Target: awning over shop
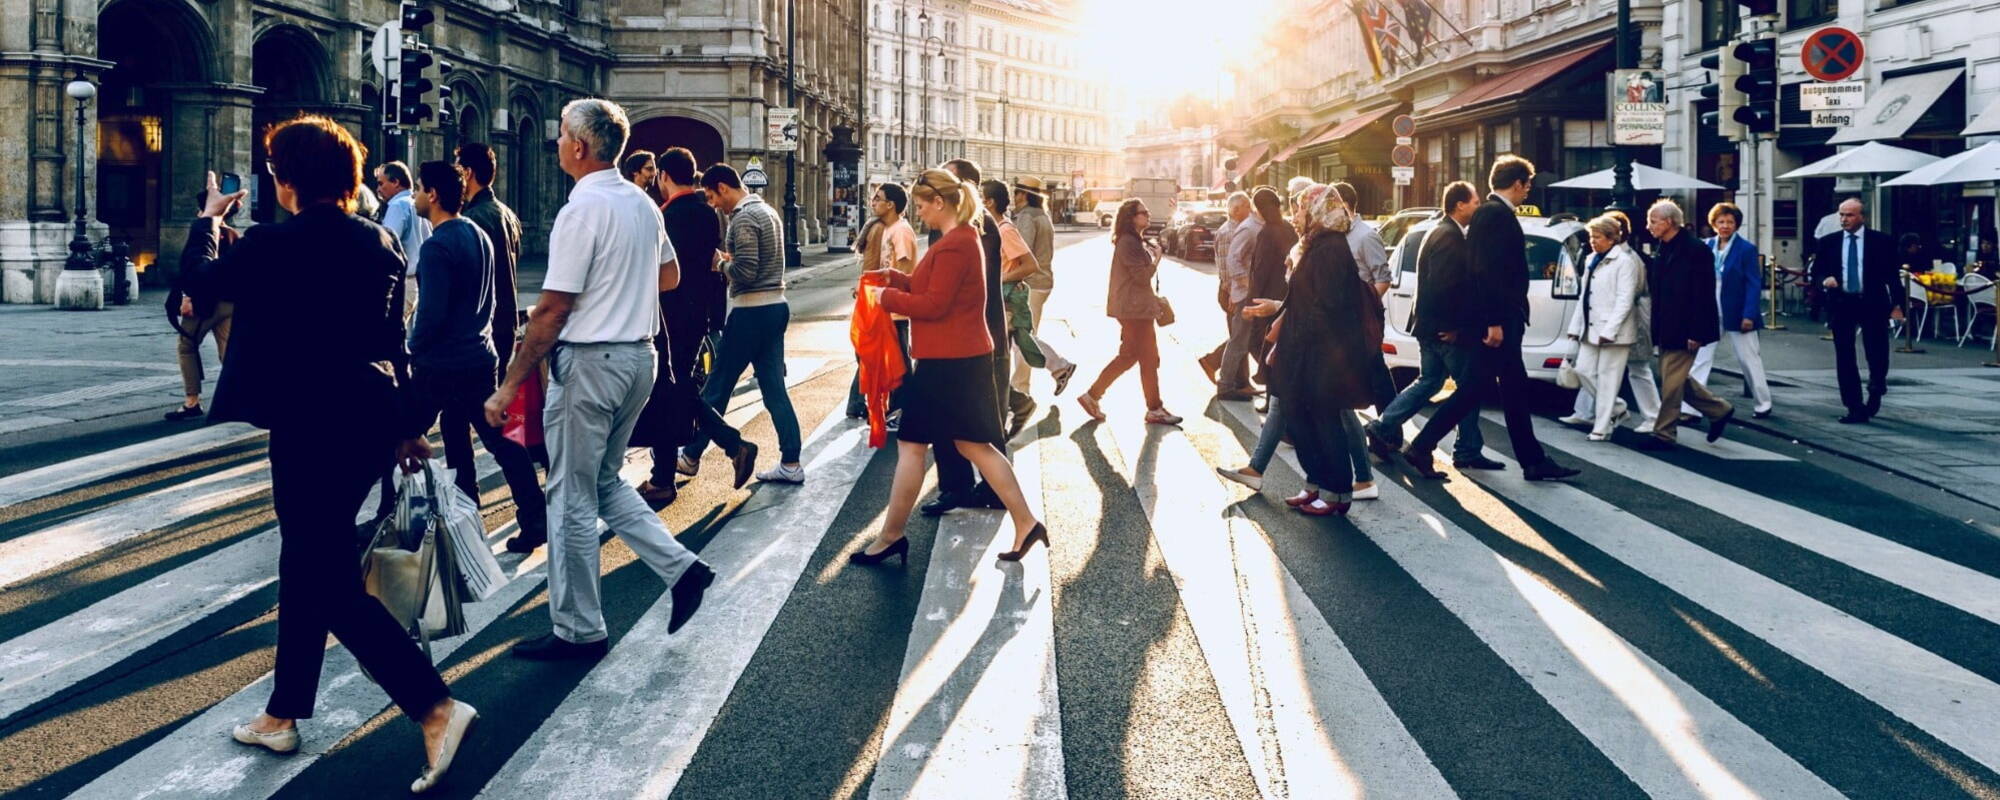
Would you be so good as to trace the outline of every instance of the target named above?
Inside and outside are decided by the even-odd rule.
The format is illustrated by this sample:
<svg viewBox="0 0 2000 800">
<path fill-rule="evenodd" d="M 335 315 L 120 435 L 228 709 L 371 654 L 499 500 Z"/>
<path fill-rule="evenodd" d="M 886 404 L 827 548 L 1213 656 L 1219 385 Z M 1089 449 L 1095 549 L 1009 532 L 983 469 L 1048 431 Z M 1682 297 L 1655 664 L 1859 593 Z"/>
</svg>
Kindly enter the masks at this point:
<svg viewBox="0 0 2000 800">
<path fill-rule="evenodd" d="M 1343 140 L 1397 111 L 1399 107 L 1392 105 L 1360 113 L 1346 120 L 1325 128 L 1310 138 L 1302 138 L 1296 149 L 1303 150 Z"/>
<path fill-rule="evenodd" d="M 1264 162 L 1265 156 L 1270 150 L 1270 143 L 1259 143 L 1240 152 L 1237 157 L 1237 173 L 1244 176 L 1248 176 Z"/>
<path fill-rule="evenodd" d="M 1858 124 L 1840 130 L 1828 140 L 1828 144 L 1847 144 L 1901 138 L 1964 72 L 1962 67 L 1946 69 L 1889 78 L 1871 91 L 1867 104 L 1854 116 Z"/>
<path fill-rule="evenodd" d="M 2000 97 L 1996 97 L 1994 101 L 1988 104 L 1970 124 L 1961 132 L 1960 136 L 1967 136 L 2000 134 Z"/>
<path fill-rule="evenodd" d="M 1342 124 L 1335 122 L 1318 126 L 1303 134 L 1286 147 L 1278 152 L 1272 159 L 1278 162 L 1288 162 L 1302 147 L 1307 146 L 1308 142 L 1315 141 L 1317 136 Z"/>
<path fill-rule="evenodd" d="M 1475 106 L 1516 97 L 1528 93 L 1606 49 L 1610 44 L 1600 43 L 1574 51 L 1542 59 L 1484 81 L 1460 92 L 1438 106 L 1423 112 L 1419 125 L 1424 119 L 1438 117 Z"/>
</svg>

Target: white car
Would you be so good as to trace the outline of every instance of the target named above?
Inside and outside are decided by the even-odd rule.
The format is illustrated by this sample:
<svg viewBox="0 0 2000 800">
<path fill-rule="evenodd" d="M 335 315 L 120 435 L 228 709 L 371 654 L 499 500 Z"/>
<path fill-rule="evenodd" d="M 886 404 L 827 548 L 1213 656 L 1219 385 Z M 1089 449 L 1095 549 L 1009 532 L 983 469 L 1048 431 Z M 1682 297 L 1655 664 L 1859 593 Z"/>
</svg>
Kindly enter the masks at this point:
<svg viewBox="0 0 2000 800">
<path fill-rule="evenodd" d="M 1526 236 L 1526 252 L 1529 271 L 1529 323 L 1523 335 L 1523 360 L 1529 377 L 1554 382 L 1563 359 L 1569 355 L 1571 344 L 1562 334 L 1580 294 L 1580 276 L 1589 236 L 1584 226 L 1568 214 L 1547 219 L 1533 214 L 1532 207 L 1524 206 L 1518 220 Z M 1394 281 L 1386 299 L 1386 325 L 1382 348 L 1389 368 L 1409 375 L 1419 368 L 1421 355 L 1410 330 L 1418 292 L 1418 259 L 1422 239 L 1439 221 L 1429 220 L 1412 226 L 1395 249 L 1393 257 Z"/>
</svg>

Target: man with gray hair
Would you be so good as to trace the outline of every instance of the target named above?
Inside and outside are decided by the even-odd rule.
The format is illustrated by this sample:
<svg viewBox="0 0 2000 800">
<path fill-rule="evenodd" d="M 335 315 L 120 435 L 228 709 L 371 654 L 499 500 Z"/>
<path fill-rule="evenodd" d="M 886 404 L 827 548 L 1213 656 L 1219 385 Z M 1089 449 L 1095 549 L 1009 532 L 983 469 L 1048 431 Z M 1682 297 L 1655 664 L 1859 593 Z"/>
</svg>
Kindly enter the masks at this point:
<svg viewBox="0 0 2000 800">
<path fill-rule="evenodd" d="M 1248 366 L 1261 320 L 1246 318 L 1241 311 L 1252 301 L 1252 268 L 1258 242 L 1265 224 L 1261 216 L 1253 212 L 1249 195 L 1240 191 L 1228 196 L 1228 210 L 1233 228 L 1225 249 L 1218 243 L 1217 259 L 1228 319 L 1228 338 L 1221 351 L 1217 398 L 1223 400 L 1251 400 L 1256 394 L 1249 381 Z"/>
<path fill-rule="evenodd" d="M 599 658 L 609 651 L 599 586 L 599 518 L 671 586 L 670 633 L 678 630 L 697 609 L 715 573 L 677 540 L 635 490 L 620 477 L 628 442 L 651 393 L 657 366 L 653 340 L 660 327 L 658 295 L 679 285 L 679 265 L 659 211 L 639 188 L 623 178 L 615 167 L 631 130 L 624 110 L 610 101 L 592 98 L 570 102 L 562 112 L 557 143 L 560 167 L 577 182 L 551 227 L 547 273 L 524 338 L 501 386 L 485 403 L 487 419 L 501 426 L 508 402 L 546 356 L 551 379 L 544 414 L 548 452 L 550 634 L 515 646 L 515 656 L 538 660 Z"/>
<path fill-rule="evenodd" d="M 1641 449 L 1664 450 L 1673 448 L 1682 399 L 1710 420 L 1706 440 L 1715 442 L 1733 419 L 1733 406 L 1714 395 L 1690 373 L 1699 349 L 1721 339 L 1713 254 L 1692 234 L 1686 233 L 1684 211 L 1671 200 L 1661 199 L 1647 211 L 1647 230 L 1659 243 L 1656 256 L 1648 268 L 1647 283 L 1652 299 L 1651 333 L 1660 353 L 1661 411 L 1653 429 L 1653 436 L 1642 443 Z"/>
<path fill-rule="evenodd" d="M 1234 336 L 1241 303 L 1247 300 L 1249 273 L 1248 256 L 1239 264 L 1234 257 L 1239 244 L 1253 242 L 1256 235 L 1239 236 L 1254 218 L 1247 193 L 1236 190 L 1225 201 L 1227 219 L 1214 232 L 1213 250 L 1218 282 L 1217 301 L 1226 318 L 1230 337 Z M 1220 374 L 1226 366 L 1222 361 L 1229 342 L 1225 341 L 1198 359 L 1202 372 L 1218 386 L 1219 394 L 1242 394 L 1229 399 L 1248 399 L 1248 391 L 1232 393 L 1222 383 Z"/>
</svg>

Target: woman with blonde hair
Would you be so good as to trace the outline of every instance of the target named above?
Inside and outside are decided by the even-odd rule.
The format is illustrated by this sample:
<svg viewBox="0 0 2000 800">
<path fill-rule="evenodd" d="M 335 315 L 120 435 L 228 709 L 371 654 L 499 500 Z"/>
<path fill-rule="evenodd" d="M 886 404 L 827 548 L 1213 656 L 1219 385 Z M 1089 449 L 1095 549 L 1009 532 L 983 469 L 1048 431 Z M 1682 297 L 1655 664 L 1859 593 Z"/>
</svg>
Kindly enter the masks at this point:
<svg viewBox="0 0 2000 800">
<path fill-rule="evenodd" d="M 1014 547 L 999 557 L 1004 561 L 1019 561 L 1037 540 L 1048 543 L 1046 528 L 1034 517 L 1008 460 L 991 442 L 1001 441 L 1000 418 L 991 362 L 995 345 L 984 318 L 986 284 L 980 238 L 971 223 L 981 209 L 977 188 L 947 170 L 926 170 L 910 190 L 912 208 L 924 224 L 942 233 L 910 274 L 882 267 L 864 273 L 864 287 L 883 309 L 909 317 L 915 367 L 901 386 L 903 410 L 898 445 L 898 459 L 883 527 L 869 547 L 849 555 L 854 564 L 877 564 L 894 555 L 906 564 L 908 545 L 903 532 L 922 485 L 928 447 L 950 445 L 978 469 L 1009 511 L 1015 527 Z"/>
<path fill-rule="evenodd" d="M 1183 419 L 1165 410 L 1159 389 L 1158 368 L 1160 361 L 1155 330 L 1161 303 L 1152 286 L 1162 252 L 1156 245 L 1144 241 L 1143 234 L 1151 214 L 1140 198 L 1128 198 L 1119 205 L 1112 231 L 1114 250 L 1105 313 L 1118 320 L 1120 328 L 1120 349 L 1089 389 L 1078 397 L 1078 402 L 1093 419 L 1103 422 L 1106 418 L 1099 404 L 1105 390 L 1128 370 L 1137 365 L 1148 410 L 1144 420 L 1149 424 L 1178 425 Z"/>
<path fill-rule="evenodd" d="M 1354 474 L 1348 446 L 1351 431 L 1358 432 L 1360 423 L 1354 411 L 1374 404 L 1371 359 L 1379 359 L 1383 309 L 1373 289 L 1361 280 L 1347 238 L 1356 216 L 1329 185 L 1315 184 L 1300 193 L 1295 218 L 1302 231 L 1285 300 L 1257 299 L 1247 313 L 1266 316 L 1283 312 L 1275 323 L 1278 340 L 1269 357 L 1271 373 L 1270 393 L 1283 402 L 1285 425 L 1309 484 L 1287 504 L 1310 516 L 1346 515 L 1353 499 Z"/>
<path fill-rule="evenodd" d="M 1605 214 L 1586 223 L 1592 252 L 1586 267 L 1582 294 L 1567 327 L 1567 336 L 1579 344 L 1574 367 L 1584 389 L 1596 399 L 1590 441 L 1605 441 L 1624 413 L 1623 403 L 1617 399 L 1631 353 L 1641 324 L 1637 301 L 1645 281 L 1645 270 L 1638 257 L 1625 243 L 1625 230 L 1621 220 Z"/>
</svg>

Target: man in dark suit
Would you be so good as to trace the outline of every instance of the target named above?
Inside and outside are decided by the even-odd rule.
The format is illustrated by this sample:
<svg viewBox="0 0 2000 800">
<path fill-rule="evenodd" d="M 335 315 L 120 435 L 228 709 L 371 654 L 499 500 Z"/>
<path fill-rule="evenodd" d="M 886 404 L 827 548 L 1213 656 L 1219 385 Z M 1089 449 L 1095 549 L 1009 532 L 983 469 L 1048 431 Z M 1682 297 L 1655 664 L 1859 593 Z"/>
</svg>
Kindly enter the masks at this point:
<svg viewBox="0 0 2000 800">
<path fill-rule="evenodd" d="M 958 508 L 1004 508 L 995 492 L 982 481 L 975 485 L 973 465 L 952 447 L 933 450 L 938 473 L 939 496 L 919 509 L 925 516 L 938 516 Z M 999 227 L 991 217 L 981 213 L 978 222 L 985 267 L 986 293 L 986 319 L 990 335 L 995 342 L 1004 342 L 1004 315 L 998 265 L 1002 263 Z M 992 358 L 992 373 L 998 408 L 1002 409 L 1002 430 L 1006 428 L 1005 410 L 1010 407 L 1008 395 L 1011 366 L 1011 350 L 996 346 Z M 981 181 L 981 169 L 969 159 L 955 157 L 941 166 L 976 187 Z M 1006 441 L 992 442 L 1003 454 L 1007 453 Z M 939 234 L 933 230 L 933 244 Z"/>
<path fill-rule="evenodd" d="M 698 348 L 706 336 L 721 331 L 726 317 L 727 280 L 717 267 L 723 236 L 722 216 L 699 193 L 693 154 L 685 148 L 672 147 L 657 156 L 659 190 L 666 200 L 661 212 L 668 237 L 683 260 L 680 284 L 659 295 L 664 341 L 655 340 L 660 366 L 649 402 L 634 431 L 631 445 L 654 448 L 651 477 L 637 488 L 648 503 L 671 504 L 677 496 L 675 473 L 695 475 L 695 461 L 679 452 L 697 426 L 732 459 L 734 484 L 738 489 L 751 478 L 758 450 L 756 443 L 747 441 L 711 407 L 700 401 L 694 377 Z"/>
<path fill-rule="evenodd" d="M 1480 201 L 1472 184 L 1461 181 L 1449 184 L 1442 195 L 1445 215 L 1423 239 L 1418 253 L 1417 302 L 1410 328 L 1421 349 L 1421 374 L 1383 409 L 1380 418 L 1365 427 L 1370 450 L 1385 462 L 1402 443 L 1402 426 L 1442 388 L 1447 375 L 1466 386 L 1476 379 L 1470 368 L 1479 355 L 1475 341 L 1485 333 L 1482 321 L 1464 319 L 1463 308 L 1450 302 L 1469 275 L 1469 260 L 1464 231 Z M 1503 465 L 1482 455 L 1483 438 L 1476 415 L 1461 419 L 1454 448 L 1454 465 L 1461 469 L 1501 469 Z"/>
<path fill-rule="evenodd" d="M 1709 419 L 1708 442 L 1717 441 L 1733 418 L 1733 406 L 1712 394 L 1691 372 L 1699 349 L 1720 340 L 1720 311 L 1717 299 L 1715 261 L 1713 252 L 1685 228 L 1685 214 L 1673 201 L 1661 199 L 1647 211 L 1647 231 L 1661 244 L 1648 268 L 1647 283 L 1651 296 L 1651 333 L 1660 354 L 1661 411 L 1654 425 L 1653 437 L 1642 444 L 1642 449 L 1663 450 L 1673 447 L 1682 400 Z"/>
<path fill-rule="evenodd" d="M 1528 480 L 1555 480 L 1578 475 L 1577 469 L 1562 466 L 1547 455 L 1535 436 L 1528 404 L 1532 386 L 1523 365 L 1522 339 L 1528 319 L 1528 270 L 1525 238 L 1514 208 L 1526 199 L 1532 188 L 1534 165 L 1518 156 L 1504 156 L 1495 162 L 1488 177 L 1492 193 L 1473 214 L 1466 233 L 1470 273 L 1456 291 L 1447 291 L 1445 301 L 1465 315 L 1455 324 L 1472 326 L 1467 335 L 1480 335 L 1481 351 L 1475 381 L 1460 383 L 1458 392 L 1431 417 L 1416 439 L 1403 451 L 1406 462 L 1427 479 L 1445 476 L 1431 465 L 1431 452 L 1447 430 L 1477 412 L 1483 390 L 1497 379 L 1514 457 Z"/>
<path fill-rule="evenodd" d="M 1834 337 L 1839 388 L 1848 413 L 1838 421 L 1848 424 L 1864 423 L 1879 412 L 1888 372 L 1888 350 L 1887 319 L 1903 320 L 1907 299 L 1896 265 L 1896 252 L 1890 235 L 1865 227 L 1862 201 L 1853 197 L 1839 205 L 1840 230 L 1818 240 L 1814 249 L 1812 280 L 1825 289 L 1829 311 L 1829 327 Z M 1867 398 L 1863 399 L 1853 342 L 1858 331 L 1870 370 Z"/>
</svg>

